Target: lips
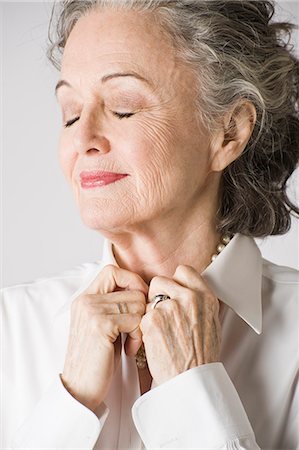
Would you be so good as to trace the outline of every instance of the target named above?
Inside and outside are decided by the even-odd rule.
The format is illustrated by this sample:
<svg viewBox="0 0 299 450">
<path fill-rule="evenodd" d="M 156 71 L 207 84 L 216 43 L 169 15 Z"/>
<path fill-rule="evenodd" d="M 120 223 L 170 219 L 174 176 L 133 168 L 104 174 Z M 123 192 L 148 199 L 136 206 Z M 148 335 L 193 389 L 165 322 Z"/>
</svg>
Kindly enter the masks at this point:
<svg viewBox="0 0 299 450">
<path fill-rule="evenodd" d="M 113 183 L 127 176 L 128 176 L 128 174 L 124 174 L 111 172 L 101 171 L 84 171 L 80 173 L 81 187 L 87 189 L 104 186 L 105 185 Z"/>
</svg>

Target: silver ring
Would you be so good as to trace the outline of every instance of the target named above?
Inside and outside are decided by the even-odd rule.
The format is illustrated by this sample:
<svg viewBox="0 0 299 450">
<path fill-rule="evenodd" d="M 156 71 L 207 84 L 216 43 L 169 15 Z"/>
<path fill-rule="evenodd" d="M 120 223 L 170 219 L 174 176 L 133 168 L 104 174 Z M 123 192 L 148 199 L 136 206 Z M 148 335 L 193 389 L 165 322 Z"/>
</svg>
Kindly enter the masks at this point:
<svg viewBox="0 0 299 450">
<path fill-rule="evenodd" d="M 157 294 L 159 295 L 155 295 L 155 296 L 151 302 L 152 303 L 151 308 L 154 309 L 158 303 L 162 301 L 168 300 L 172 299 L 167 295 L 161 294 Z"/>
<path fill-rule="evenodd" d="M 127 304 L 125 302 L 123 303 L 117 303 L 119 311 L 121 314 L 125 314 L 129 312 Z"/>
</svg>

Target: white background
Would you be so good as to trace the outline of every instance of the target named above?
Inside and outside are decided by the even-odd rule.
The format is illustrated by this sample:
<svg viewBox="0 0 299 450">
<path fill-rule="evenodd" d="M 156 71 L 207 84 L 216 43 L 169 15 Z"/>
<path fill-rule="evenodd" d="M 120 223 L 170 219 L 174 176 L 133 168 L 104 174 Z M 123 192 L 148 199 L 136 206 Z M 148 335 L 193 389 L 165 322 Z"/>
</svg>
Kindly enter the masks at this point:
<svg viewBox="0 0 299 450">
<path fill-rule="evenodd" d="M 1 285 L 5 286 L 30 281 L 38 277 L 52 275 L 83 262 L 101 259 L 103 238 L 100 234 L 85 227 L 82 223 L 70 190 L 60 171 L 57 155 L 59 130 L 61 126 L 60 112 L 53 93 L 59 74 L 47 61 L 45 56 L 47 32 L 51 3 L 41 2 L 4 2 L 0 2 L 1 58 L 1 115 L 0 119 L 2 183 L 2 200 L 1 204 L 2 220 L 1 244 L 2 252 L 2 276 Z M 270 237 L 263 241 L 257 240 L 263 254 L 267 259 L 283 265 L 299 268 L 298 253 L 298 220 L 293 220 L 291 231 L 284 236 Z M 286 18 L 299 24 L 299 10 L 297 1 L 279 1 L 278 18 Z M 297 170 L 289 185 L 293 197 L 299 195 L 297 188 L 299 178 Z M 298 31 L 294 37 L 298 54 L 299 42 Z"/>
</svg>

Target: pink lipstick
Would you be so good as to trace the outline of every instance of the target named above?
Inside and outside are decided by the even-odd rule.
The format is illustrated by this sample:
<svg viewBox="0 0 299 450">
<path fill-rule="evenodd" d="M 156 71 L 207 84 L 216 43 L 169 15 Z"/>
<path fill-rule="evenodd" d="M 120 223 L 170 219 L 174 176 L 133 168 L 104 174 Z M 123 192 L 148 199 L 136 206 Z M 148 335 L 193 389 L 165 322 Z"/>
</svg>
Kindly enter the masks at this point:
<svg viewBox="0 0 299 450">
<path fill-rule="evenodd" d="M 107 185 L 115 182 L 129 175 L 127 174 L 123 174 L 110 172 L 100 171 L 84 171 L 80 173 L 81 187 L 84 189 L 90 189 L 99 187 Z"/>
</svg>

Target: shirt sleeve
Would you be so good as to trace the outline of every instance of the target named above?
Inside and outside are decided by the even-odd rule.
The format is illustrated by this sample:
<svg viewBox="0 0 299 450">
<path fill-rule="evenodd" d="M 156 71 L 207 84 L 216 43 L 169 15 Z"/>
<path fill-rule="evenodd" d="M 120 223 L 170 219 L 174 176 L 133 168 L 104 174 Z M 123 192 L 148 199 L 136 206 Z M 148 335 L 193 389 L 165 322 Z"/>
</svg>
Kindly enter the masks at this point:
<svg viewBox="0 0 299 450">
<path fill-rule="evenodd" d="M 13 440 L 12 448 L 16 450 L 21 449 L 57 449 L 61 450 L 74 448 L 88 450 L 92 450 L 100 434 L 110 410 L 104 402 L 94 413 L 74 398 L 64 386 L 59 374 L 39 401 L 32 412 L 18 430 Z"/>
<path fill-rule="evenodd" d="M 147 392 L 137 399 L 132 408 L 132 415 L 137 430 L 147 449 L 159 448 L 172 449 L 238 449 L 255 450 L 261 448 L 256 444 L 255 436 L 237 392 L 222 363 L 217 362 L 202 365 L 188 370 Z"/>
<path fill-rule="evenodd" d="M 281 435 L 281 439 L 279 442 L 279 448 L 284 449 L 290 449 L 299 450 L 299 425 L 299 382 L 298 384 L 299 377 L 299 373 L 297 369 L 295 376 L 293 384 L 291 388 L 291 392 L 290 401 L 288 405 L 288 414 L 286 419 L 284 425 Z"/>
</svg>

